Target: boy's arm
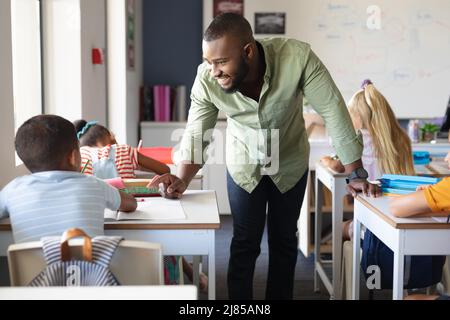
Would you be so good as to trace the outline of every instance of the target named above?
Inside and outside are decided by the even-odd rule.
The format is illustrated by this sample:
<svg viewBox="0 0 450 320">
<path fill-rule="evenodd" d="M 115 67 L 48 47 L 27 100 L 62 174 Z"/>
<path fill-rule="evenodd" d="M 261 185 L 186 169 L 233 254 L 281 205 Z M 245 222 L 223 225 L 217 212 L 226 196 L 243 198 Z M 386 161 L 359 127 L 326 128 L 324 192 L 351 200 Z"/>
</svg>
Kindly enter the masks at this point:
<svg viewBox="0 0 450 320">
<path fill-rule="evenodd" d="M 4 193 L 2 192 L 0 192 L 0 219 L 7 218 L 9 215 L 6 209 L 6 202 L 4 200 Z"/>
<path fill-rule="evenodd" d="M 411 194 L 399 196 L 394 197 L 390 202 L 389 209 L 392 214 L 397 217 L 408 217 L 420 214 L 424 214 L 429 213 L 432 211 L 427 202 L 424 191 L 420 190 Z"/>
<path fill-rule="evenodd" d="M 103 189 L 105 193 L 106 204 L 106 208 L 110 209 L 114 211 L 119 210 L 126 212 L 130 212 L 136 210 L 137 206 L 137 203 L 134 197 L 121 191 L 102 180 L 97 178 L 92 179 L 96 179 L 99 184 Z"/>
<path fill-rule="evenodd" d="M 137 155 L 138 164 L 146 169 L 154 172 L 159 175 L 165 174 L 166 173 L 170 173 L 170 169 L 167 165 L 156 160 L 148 157 L 138 152 Z"/>
<path fill-rule="evenodd" d="M 123 192 L 119 191 L 120 195 L 120 204 L 119 209 L 120 211 L 129 212 L 135 211 L 137 207 L 137 202 L 135 198 L 133 196 Z"/>
<path fill-rule="evenodd" d="M 0 208 L 0 219 L 3 219 L 8 217 L 9 216 L 7 212 L 2 208 Z"/>
</svg>

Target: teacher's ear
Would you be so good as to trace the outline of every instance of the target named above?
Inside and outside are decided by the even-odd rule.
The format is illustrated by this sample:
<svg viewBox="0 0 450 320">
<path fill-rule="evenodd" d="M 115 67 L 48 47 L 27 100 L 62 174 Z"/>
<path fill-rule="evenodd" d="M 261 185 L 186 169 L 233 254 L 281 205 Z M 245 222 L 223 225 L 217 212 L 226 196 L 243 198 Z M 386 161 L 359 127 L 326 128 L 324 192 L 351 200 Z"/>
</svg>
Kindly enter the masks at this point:
<svg viewBox="0 0 450 320">
<path fill-rule="evenodd" d="M 244 47 L 244 55 L 247 61 L 254 59 L 255 55 L 255 50 L 257 50 L 257 48 L 255 42 L 248 42 Z"/>
</svg>

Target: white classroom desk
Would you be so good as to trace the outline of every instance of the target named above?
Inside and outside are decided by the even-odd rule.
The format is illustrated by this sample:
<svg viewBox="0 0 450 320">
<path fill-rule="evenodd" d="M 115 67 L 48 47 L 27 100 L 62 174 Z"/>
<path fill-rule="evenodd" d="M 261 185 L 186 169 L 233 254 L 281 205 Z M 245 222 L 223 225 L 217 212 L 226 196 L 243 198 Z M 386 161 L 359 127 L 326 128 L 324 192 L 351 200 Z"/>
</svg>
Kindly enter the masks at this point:
<svg viewBox="0 0 450 320">
<path fill-rule="evenodd" d="M 314 258 L 314 290 L 318 292 L 319 288 L 318 277 L 321 279 L 330 295 L 331 299 L 342 299 L 341 281 L 340 277 L 341 271 L 342 249 L 342 226 L 344 210 L 343 199 L 346 194 L 346 179 L 348 175 L 335 172 L 320 162 L 315 163 L 316 178 L 315 189 L 315 225 Z M 321 259 L 320 255 L 322 228 L 322 215 L 323 193 L 322 184 L 331 191 L 332 197 L 332 260 L 325 261 Z M 329 279 L 324 269 L 323 264 L 332 262 L 332 280 Z"/>
<path fill-rule="evenodd" d="M 318 292 L 319 288 L 318 278 L 320 277 L 332 299 L 342 299 L 341 295 L 342 291 L 340 277 L 342 258 L 342 227 L 344 208 L 343 199 L 346 194 L 346 174 L 336 172 L 324 165 L 320 161 L 315 164 L 316 173 L 315 196 L 315 210 L 316 214 L 315 219 L 314 264 L 315 268 L 314 277 L 314 290 Z M 320 257 L 320 250 L 322 223 L 322 215 L 323 193 L 322 185 L 328 188 L 332 195 L 332 261 L 323 261 Z M 447 164 L 443 158 L 436 158 L 431 161 L 429 165 L 423 166 L 421 165 L 415 166 L 416 173 L 420 175 L 428 175 L 440 177 L 450 175 L 450 171 Z M 327 276 L 323 266 L 324 263 L 332 262 L 332 280 Z"/>
<path fill-rule="evenodd" d="M 123 237 L 128 240 L 135 240 L 153 242 L 162 244 L 163 255 L 188 255 L 199 256 L 206 255 L 208 258 L 208 299 L 215 299 L 215 230 L 220 228 L 220 221 L 215 192 L 203 190 L 188 190 L 183 195 L 181 202 L 183 208 L 186 215 L 186 219 L 157 221 L 143 220 L 136 220 L 105 222 L 105 235 L 118 235 Z M 0 220 L 0 256 L 6 256 L 8 246 L 13 243 L 13 239 L 9 219 Z"/>
<path fill-rule="evenodd" d="M 443 158 L 450 150 L 450 142 L 446 139 L 438 139 L 433 143 L 429 143 L 431 142 L 426 143 L 424 142 L 412 143 L 412 150 L 415 151 L 426 151 L 430 153 L 430 156 L 439 158 Z"/>
<path fill-rule="evenodd" d="M 325 129 L 317 115 L 304 115 L 310 147 L 309 168 L 309 172 L 307 180 L 307 184 L 299 218 L 297 223 L 298 229 L 298 247 L 305 257 L 308 257 L 314 250 L 311 228 L 310 230 L 311 222 L 311 208 L 310 201 L 312 190 L 311 172 L 315 170 L 316 163 L 325 155 L 330 155 L 334 153 L 333 147 L 331 147 L 330 142 Z"/>
<path fill-rule="evenodd" d="M 394 253 L 393 288 L 393 299 L 399 300 L 403 298 L 404 264 L 404 257 L 407 255 L 450 255 L 450 223 L 440 222 L 430 217 L 416 218 L 396 218 L 389 211 L 389 201 L 390 197 L 371 198 L 360 195 L 355 199 L 354 210 L 354 235 L 360 235 L 361 223 L 389 247 Z M 353 264 L 352 287 L 352 299 L 359 299 L 360 261 L 360 241 L 353 241 Z"/>
<path fill-rule="evenodd" d="M 84 287 L 6 287 L 0 288 L 0 300 L 197 300 L 197 287 L 193 285 L 153 285 L 151 286 L 126 286 Z"/>
<path fill-rule="evenodd" d="M 432 158 L 432 161 L 427 165 L 415 165 L 415 170 L 417 175 L 427 175 L 437 177 L 441 177 L 450 176 L 450 172 L 449 165 L 447 162 L 445 162 L 444 158 Z"/>
</svg>

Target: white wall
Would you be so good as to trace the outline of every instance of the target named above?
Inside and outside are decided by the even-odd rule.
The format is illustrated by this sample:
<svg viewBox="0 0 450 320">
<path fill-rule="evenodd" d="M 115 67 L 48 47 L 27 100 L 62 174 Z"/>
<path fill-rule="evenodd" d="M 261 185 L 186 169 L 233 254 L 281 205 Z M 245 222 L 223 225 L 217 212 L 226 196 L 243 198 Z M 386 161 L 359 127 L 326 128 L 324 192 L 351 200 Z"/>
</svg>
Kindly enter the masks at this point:
<svg viewBox="0 0 450 320">
<path fill-rule="evenodd" d="M 43 47 L 44 51 L 43 57 L 44 63 L 44 84 L 45 96 L 44 103 L 45 113 L 50 114 L 56 114 L 65 118 L 71 121 L 78 119 L 82 116 L 81 111 L 82 98 L 81 79 L 81 44 L 80 5 L 79 0 L 46 0 L 42 2 Z"/>
<path fill-rule="evenodd" d="M 44 0 L 43 5 L 44 29 L 45 45 L 44 63 L 46 81 L 45 86 L 46 96 L 45 112 L 60 115 L 72 121 L 81 118 L 88 120 L 98 120 L 103 124 L 107 124 L 106 107 L 106 63 L 99 65 L 92 65 L 92 48 L 106 48 L 106 9 L 105 0 Z"/>
<path fill-rule="evenodd" d="M 135 4 L 136 5 L 135 12 L 135 66 L 134 71 L 127 70 L 127 99 L 126 97 L 127 104 L 126 113 L 127 117 L 126 122 L 127 143 L 133 145 L 137 145 L 139 121 L 139 91 L 143 81 L 143 51 L 142 20 L 142 0 L 137 0 Z"/>
<path fill-rule="evenodd" d="M 298 14 L 302 9 L 302 4 L 297 0 L 279 0 L 275 1 L 271 0 L 244 0 L 244 16 L 249 22 L 254 31 L 254 12 L 286 12 L 286 36 L 296 38 L 296 36 L 301 31 L 299 27 L 300 25 L 300 21 L 298 21 Z M 203 0 L 203 29 L 204 31 L 213 19 L 213 0 Z M 257 37 L 261 37 L 261 35 L 257 35 Z"/>
<path fill-rule="evenodd" d="M 399 0 L 395 1 L 387 0 L 374 1 L 370 0 L 313 0 L 244 0 L 244 15 L 254 28 L 254 12 L 286 12 L 286 32 L 284 36 L 308 42 L 327 67 L 346 101 L 358 90 L 363 79 L 370 78 L 385 96 L 399 118 L 423 118 L 442 117 L 445 113 L 450 93 L 448 82 L 450 75 L 450 35 L 448 21 L 450 21 L 450 0 Z M 203 0 L 204 7 L 203 24 L 206 29 L 212 19 L 213 0 Z"/>
<path fill-rule="evenodd" d="M 108 61 L 107 66 L 108 104 L 108 121 L 109 129 L 113 131 L 118 141 L 122 143 L 126 142 L 126 69 L 125 32 L 125 4 L 123 0 L 107 0 L 107 57 Z"/>
<path fill-rule="evenodd" d="M 11 8 L 10 1 L 0 1 L 0 38 L 2 42 L 0 46 L 0 106 L 1 113 L 0 122 L 0 150 L 3 150 L 0 153 L 0 188 L 2 188 L 13 178 L 19 175 L 27 173 L 23 165 L 16 167 L 15 163 L 14 148 L 14 116 L 13 93 L 12 60 L 11 25 Z"/>
<path fill-rule="evenodd" d="M 36 0 L 16 0 L 11 2 L 12 8 L 11 18 L 12 22 L 13 76 L 14 116 L 15 130 L 31 117 L 40 114 L 42 110 L 41 65 L 40 27 L 39 8 L 39 2 Z"/>
<path fill-rule="evenodd" d="M 106 0 L 80 0 L 81 24 L 81 79 L 82 101 L 82 117 L 87 120 L 97 120 L 106 125 L 107 121 L 106 66 L 106 61 L 101 65 L 92 65 L 92 48 L 101 48 L 106 50 Z"/>
<path fill-rule="evenodd" d="M 105 23 L 106 15 L 105 0 L 80 0 L 81 46 L 81 72 L 82 82 L 81 93 L 82 111 L 79 105 L 76 111 L 85 119 L 96 119 L 106 124 L 117 134 L 122 143 L 137 144 L 139 101 L 139 88 L 142 82 L 142 0 L 136 0 L 136 14 L 135 71 L 126 70 L 125 31 L 125 0 L 108 0 L 108 2 L 115 2 L 116 6 L 108 6 L 108 12 L 114 15 L 120 14 L 121 18 L 110 21 L 110 36 L 108 40 L 108 51 L 105 57 L 105 65 L 91 65 L 91 51 L 92 47 L 106 48 Z M 14 153 L 14 112 L 12 66 L 11 23 L 11 10 L 10 1 L 0 1 L 0 37 L 2 41 L 0 48 L 0 108 L 1 112 L 0 123 L 0 151 L 0 188 L 17 176 L 28 172 L 23 165 L 16 168 Z M 113 93 L 109 98 L 109 109 L 107 113 L 106 72 L 107 63 L 111 66 L 119 67 L 110 70 L 110 85 L 109 92 Z M 118 50 L 113 50 L 115 44 L 121 46 Z M 122 12 L 117 12 L 118 8 Z"/>
<path fill-rule="evenodd" d="M 109 127 L 115 134 L 119 143 L 127 143 L 133 145 L 137 144 L 138 121 L 139 105 L 139 87 L 142 82 L 143 73 L 142 68 L 142 0 L 136 0 L 135 43 L 135 66 L 134 70 L 127 70 L 126 41 L 126 4 L 124 0 L 107 0 L 107 38 L 108 48 L 107 52 L 108 58 L 108 119 Z"/>
</svg>

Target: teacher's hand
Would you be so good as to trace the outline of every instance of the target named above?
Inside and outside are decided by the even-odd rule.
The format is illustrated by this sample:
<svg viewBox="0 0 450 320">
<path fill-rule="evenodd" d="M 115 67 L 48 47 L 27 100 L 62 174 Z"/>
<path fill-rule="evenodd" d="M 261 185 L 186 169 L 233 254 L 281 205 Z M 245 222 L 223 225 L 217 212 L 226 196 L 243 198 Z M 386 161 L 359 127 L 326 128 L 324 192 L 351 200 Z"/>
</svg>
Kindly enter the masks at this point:
<svg viewBox="0 0 450 320">
<path fill-rule="evenodd" d="M 187 184 L 182 180 L 176 176 L 168 173 L 163 175 L 159 176 L 158 175 L 153 178 L 147 186 L 148 187 L 158 187 L 160 190 L 162 196 L 166 198 L 174 199 L 181 198 L 182 194 L 187 188 Z"/>
<path fill-rule="evenodd" d="M 376 197 L 380 197 L 382 193 L 381 194 L 381 189 L 379 185 L 370 183 L 366 180 L 360 180 L 354 179 L 356 180 L 351 180 L 347 185 L 347 191 L 352 194 L 353 197 L 356 197 L 357 193 L 358 192 L 362 192 L 365 196 Z"/>
</svg>

